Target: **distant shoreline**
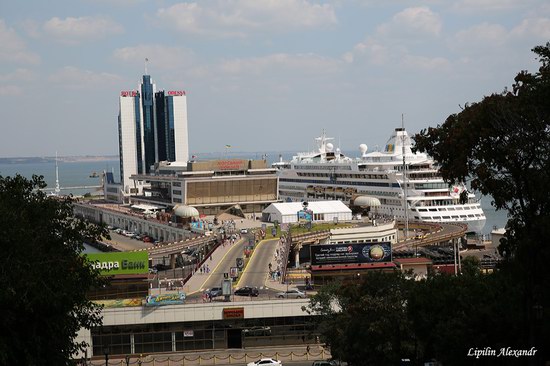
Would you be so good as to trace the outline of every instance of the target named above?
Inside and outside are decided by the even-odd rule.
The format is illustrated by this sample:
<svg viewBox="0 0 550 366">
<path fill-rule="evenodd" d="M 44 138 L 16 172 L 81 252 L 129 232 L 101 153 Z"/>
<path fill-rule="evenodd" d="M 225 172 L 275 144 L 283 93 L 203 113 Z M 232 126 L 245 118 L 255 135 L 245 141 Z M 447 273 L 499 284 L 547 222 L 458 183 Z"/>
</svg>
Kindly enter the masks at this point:
<svg viewBox="0 0 550 366">
<path fill-rule="evenodd" d="M 119 158 L 116 154 L 112 156 L 61 156 L 57 158 L 59 162 L 67 163 L 80 162 L 93 162 L 110 161 L 119 160 Z M 8 158 L 0 158 L 0 164 L 21 164 L 44 163 L 54 163 L 56 158 L 54 157 L 12 157 Z"/>
</svg>

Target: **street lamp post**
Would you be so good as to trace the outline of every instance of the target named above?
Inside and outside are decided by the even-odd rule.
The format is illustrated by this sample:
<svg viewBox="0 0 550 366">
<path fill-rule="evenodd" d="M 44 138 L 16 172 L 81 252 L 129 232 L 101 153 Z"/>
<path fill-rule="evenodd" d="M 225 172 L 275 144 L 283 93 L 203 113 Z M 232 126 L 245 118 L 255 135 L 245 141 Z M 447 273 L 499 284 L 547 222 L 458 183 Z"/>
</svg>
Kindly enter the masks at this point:
<svg viewBox="0 0 550 366">
<path fill-rule="evenodd" d="M 105 366 L 108 366 L 109 360 L 109 347 L 107 346 L 105 346 L 103 350 L 103 351 L 105 358 Z"/>
</svg>

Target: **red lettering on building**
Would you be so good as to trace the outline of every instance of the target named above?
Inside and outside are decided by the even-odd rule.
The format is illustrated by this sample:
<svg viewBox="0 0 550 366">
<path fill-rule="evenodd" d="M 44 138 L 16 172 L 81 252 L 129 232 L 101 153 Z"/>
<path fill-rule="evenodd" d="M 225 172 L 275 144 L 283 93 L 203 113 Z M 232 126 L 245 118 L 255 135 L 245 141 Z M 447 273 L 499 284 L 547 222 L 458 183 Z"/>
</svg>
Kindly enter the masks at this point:
<svg viewBox="0 0 550 366">
<path fill-rule="evenodd" d="M 220 170 L 244 170 L 245 168 L 245 160 L 219 160 L 221 161 L 217 161 L 217 168 Z"/>
<path fill-rule="evenodd" d="M 182 96 L 186 95 L 185 91 L 168 91 L 167 94 L 169 96 Z"/>
<path fill-rule="evenodd" d="M 224 308 L 223 311 L 223 318 L 226 319 L 244 318 L 244 308 L 242 307 L 240 308 Z"/>
<path fill-rule="evenodd" d="M 123 97 L 135 97 L 137 96 L 137 92 L 135 91 L 121 91 L 120 95 Z"/>
</svg>

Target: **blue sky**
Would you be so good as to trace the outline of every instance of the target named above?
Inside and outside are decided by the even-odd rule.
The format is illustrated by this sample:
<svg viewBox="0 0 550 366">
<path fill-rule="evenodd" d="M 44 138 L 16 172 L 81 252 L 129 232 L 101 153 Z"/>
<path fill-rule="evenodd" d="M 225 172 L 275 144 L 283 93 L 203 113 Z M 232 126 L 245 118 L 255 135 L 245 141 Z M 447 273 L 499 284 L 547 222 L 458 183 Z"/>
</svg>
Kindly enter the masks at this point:
<svg viewBox="0 0 550 366">
<path fill-rule="evenodd" d="M 227 143 L 236 151 L 306 151 L 323 128 L 346 151 L 355 150 L 364 142 L 371 148 L 384 145 L 393 128 L 400 126 L 403 112 L 407 129 L 412 133 L 442 123 L 449 114 L 459 111 L 459 106 L 510 86 L 516 73 L 524 69 L 535 71 L 538 65 L 530 48 L 550 41 L 550 2 L 539 0 L 458 0 L 454 1 L 358 0 L 311 1 L 305 0 L 213 0 L 202 1 L 92 0 L 56 0 L 49 2 L 26 0 L 0 3 L 0 102 L 2 126 L 0 137 L 0 157 L 31 156 L 74 155 L 109 155 L 118 153 L 117 119 L 119 91 L 136 89 L 144 69 L 144 59 L 149 58 L 148 71 L 160 90 L 187 90 L 190 152 L 222 151 Z"/>
</svg>

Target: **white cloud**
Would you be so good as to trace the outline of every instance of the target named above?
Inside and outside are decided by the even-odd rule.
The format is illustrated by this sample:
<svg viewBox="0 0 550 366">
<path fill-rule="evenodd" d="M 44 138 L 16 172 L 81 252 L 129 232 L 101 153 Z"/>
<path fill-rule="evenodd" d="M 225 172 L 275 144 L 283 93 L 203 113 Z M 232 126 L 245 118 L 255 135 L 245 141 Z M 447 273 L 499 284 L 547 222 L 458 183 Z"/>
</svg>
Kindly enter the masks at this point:
<svg viewBox="0 0 550 366">
<path fill-rule="evenodd" d="M 137 45 L 139 46 L 115 49 L 114 54 L 115 59 L 122 61 L 126 63 L 137 64 L 143 65 L 145 58 L 149 58 L 149 65 L 150 69 L 156 69 L 154 68 L 169 70 L 180 69 L 183 67 L 187 67 L 193 63 L 195 58 L 194 54 L 191 50 L 181 47 L 170 47 L 158 45 Z"/>
<path fill-rule="evenodd" d="M 487 53 L 487 49 L 493 49 L 501 47 L 506 42 L 508 35 L 508 30 L 501 25 L 497 24 L 482 23 L 463 30 L 458 31 L 451 39 L 449 46 L 450 49 L 455 51 L 460 54 L 464 55 Z"/>
<path fill-rule="evenodd" d="M 47 35 L 60 42 L 70 44 L 78 44 L 84 41 L 88 41 L 102 39 L 110 35 L 123 33 L 124 30 L 122 26 L 108 18 L 100 16 L 94 17 L 69 17 L 61 19 L 57 17 L 52 18 L 43 24 L 42 28 Z"/>
<path fill-rule="evenodd" d="M 528 18 L 523 20 L 520 24 L 512 29 L 510 33 L 511 37 L 516 38 L 537 39 L 549 41 L 550 37 L 550 18 Z"/>
<path fill-rule="evenodd" d="M 456 11 L 462 13 L 476 13 L 483 12 L 508 11 L 518 9 L 528 8 L 532 7 L 533 1 L 529 0 L 462 0 L 453 4 L 452 8 Z"/>
<path fill-rule="evenodd" d="M 216 0 L 218 1 L 195 3 L 179 3 L 167 8 L 158 9 L 157 18 L 164 24 L 183 32 L 219 37 L 245 37 L 248 31 L 284 31 L 292 29 L 314 28 L 337 23 L 334 7 L 329 4 L 314 4 L 306 0 Z"/>
<path fill-rule="evenodd" d="M 0 85 L 0 96 L 19 96 L 23 94 L 23 90 L 21 87 L 13 85 Z"/>
<path fill-rule="evenodd" d="M 28 64 L 38 64 L 40 61 L 40 57 L 36 54 L 28 50 L 25 43 L 17 34 L 13 29 L 8 27 L 3 19 L 0 19 L 0 61 L 9 62 Z"/>
<path fill-rule="evenodd" d="M 116 75 L 102 72 L 98 73 L 87 70 L 83 70 L 70 66 L 66 66 L 53 74 L 48 78 L 50 82 L 69 89 L 84 89 L 101 87 L 105 87 L 105 85 L 116 85 L 121 83 L 122 78 Z"/>
<path fill-rule="evenodd" d="M 311 74 L 320 73 L 326 74 L 339 71 L 342 65 L 342 61 L 326 58 L 313 54 L 300 54 L 294 55 L 281 53 L 261 57 L 227 60 L 222 62 L 220 66 L 221 71 L 231 74 L 241 74 L 245 73 L 250 74 L 272 73 L 278 70 L 288 71 L 293 70 Z"/>
<path fill-rule="evenodd" d="M 409 55 L 405 55 L 400 63 L 404 66 L 417 70 L 432 71 L 437 70 L 442 71 L 446 71 L 451 69 L 451 65 L 450 61 L 445 58 L 441 57 L 436 57 L 432 58 L 420 56 Z"/>
<path fill-rule="evenodd" d="M 428 7 L 415 7 L 413 8 L 407 8 L 393 16 L 391 21 L 378 27 L 377 32 L 380 36 L 401 37 L 408 38 L 422 36 L 439 36 L 442 26 L 442 21 L 439 15 L 430 10 Z"/>
<path fill-rule="evenodd" d="M 354 46 L 353 53 L 364 55 L 364 57 L 372 63 L 379 65 L 383 64 L 387 61 L 389 56 L 389 52 L 388 48 L 372 38 L 370 38 L 363 42 L 358 43 Z"/>
<path fill-rule="evenodd" d="M 16 81 L 20 82 L 25 81 L 29 81 L 34 80 L 35 77 L 32 71 L 27 69 L 19 68 L 13 72 L 5 74 L 0 74 L 0 82 Z"/>
</svg>

